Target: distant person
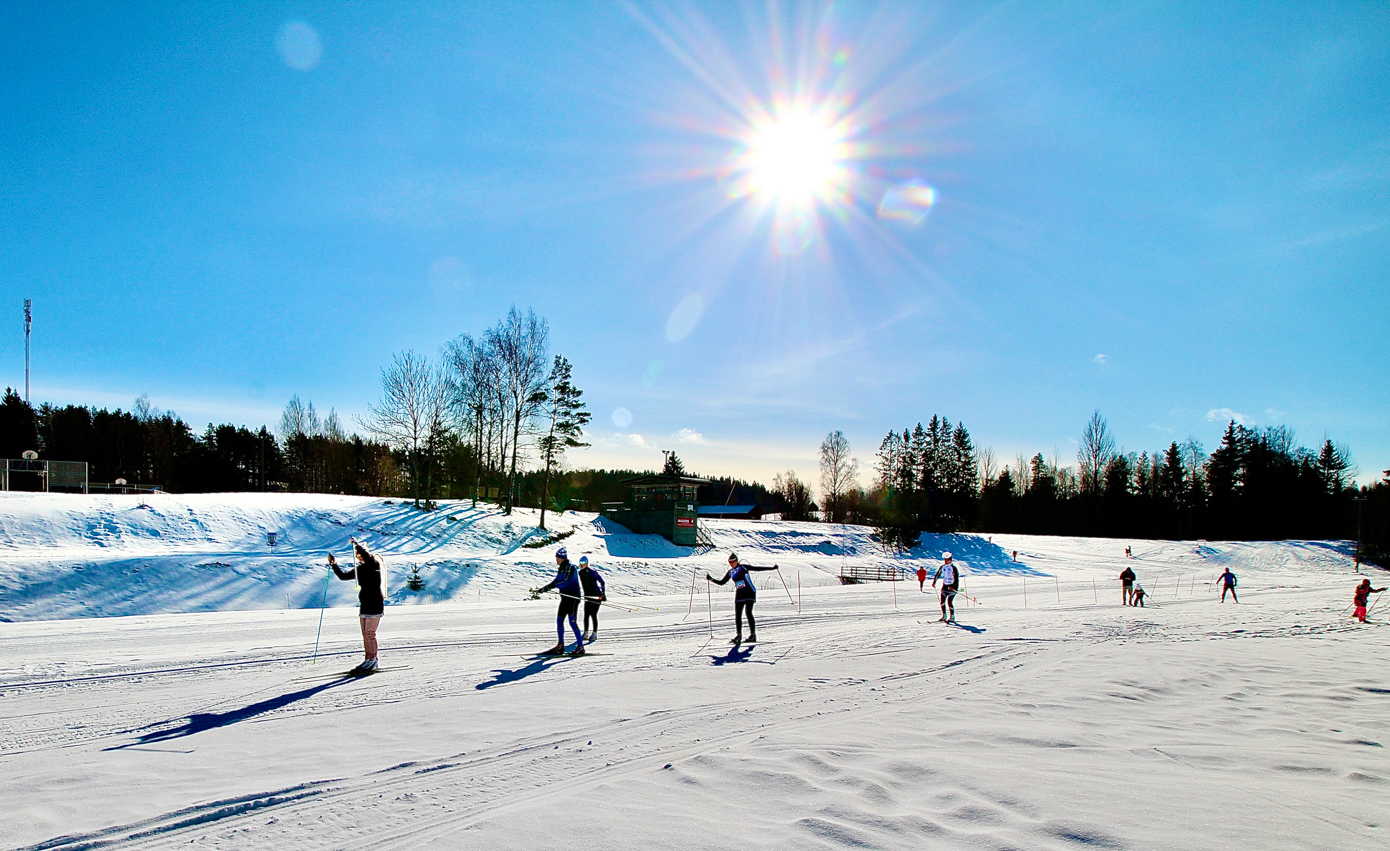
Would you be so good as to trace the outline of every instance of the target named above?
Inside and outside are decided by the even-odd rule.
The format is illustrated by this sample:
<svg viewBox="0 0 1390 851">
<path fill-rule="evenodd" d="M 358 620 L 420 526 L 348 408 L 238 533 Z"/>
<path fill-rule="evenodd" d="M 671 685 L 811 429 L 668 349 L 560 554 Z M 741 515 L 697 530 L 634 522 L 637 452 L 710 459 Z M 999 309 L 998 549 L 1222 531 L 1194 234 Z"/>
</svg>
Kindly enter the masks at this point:
<svg viewBox="0 0 1390 851">
<path fill-rule="evenodd" d="M 927 576 L 927 571 L 925 567 L 919 567 L 916 573 L 919 583 L 919 591 L 924 593 L 925 591 L 924 587 Z"/>
<path fill-rule="evenodd" d="M 1127 566 L 1119 576 L 1122 586 L 1122 599 L 1124 605 L 1133 605 L 1132 599 L 1135 581 L 1137 577 L 1133 570 Z"/>
<path fill-rule="evenodd" d="M 942 552 L 943 563 L 934 574 L 932 581 L 934 589 L 939 578 L 943 583 L 940 595 L 940 604 L 942 612 L 941 622 L 954 623 L 954 600 L 959 584 L 960 575 L 950 552 Z"/>
<path fill-rule="evenodd" d="M 1132 558 L 1132 551 L 1131 546 L 1126 545 L 1125 550 L 1125 554 L 1126 558 Z"/>
<path fill-rule="evenodd" d="M 1356 588 L 1354 594 L 1355 618 L 1362 623 L 1367 623 L 1367 611 L 1370 594 L 1384 592 L 1386 588 L 1372 588 L 1370 579 L 1364 579 Z"/>
<path fill-rule="evenodd" d="M 1132 600 L 1131 605 L 1138 607 L 1145 607 L 1144 600 L 1146 593 L 1141 585 L 1134 588 L 1132 595 Z"/>
<path fill-rule="evenodd" d="M 1222 586 L 1222 593 L 1220 602 L 1224 603 L 1228 591 L 1234 602 L 1238 604 L 1238 598 L 1236 594 L 1237 578 L 1227 566 L 1219 579 Z"/>
<path fill-rule="evenodd" d="M 745 613 L 748 621 L 748 643 L 757 643 L 756 628 L 753 613 L 757 590 L 751 579 L 749 571 L 770 571 L 778 569 L 776 565 L 770 567 L 741 565 L 736 553 L 730 553 L 728 558 L 729 568 L 724 577 L 715 580 L 710 574 L 706 574 L 707 582 L 712 582 L 721 586 L 733 580 L 735 588 L 735 606 L 736 636 L 729 642 L 735 646 L 743 643 L 743 631 L 742 626 Z"/>
<path fill-rule="evenodd" d="M 547 656 L 565 655 L 564 627 L 567 620 L 576 638 L 576 647 L 569 655 L 576 657 L 585 655 L 584 641 L 576 619 L 581 591 L 580 579 L 574 565 L 567 559 L 567 550 L 563 546 L 556 551 L 557 572 L 555 577 L 551 582 L 535 591 L 537 594 L 556 589 L 560 596 L 556 619 L 557 637 L 557 644 L 538 655 Z"/>
<path fill-rule="evenodd" d="M 356 675 L 366 675 L 378 670 L 378 642 L 376 636 L 380 620 L 383 615 L 387 587 L 386 572 L 383 560 L 370 551 L 353 537 L 350 542 L 354 550 L 356 564 L 352 569 L 345 571 L 339 568 L 333 555 L 328 555 L 329 566 L 341 581 L 356 579 L 359 596 L 359 620 L 364 646 L 364 660 L 350 672 Z"/>
<path fill-rule="evenodd" d="M 1013 552 L 1012 550 L 1012 560 L 1017 563 L 1017 557 L 1018 553 L 1015 549 Z"/>
<path fill-rule="evenodd" d="M 596 640 L 598 631 L 598 613 L 603 601 L 606 600 L 606 588 L 602 575 L 590 564 L 587 556 L 581 556 L 579 563 L 579 576 L 584 598 L 584 640 L 590 643 Z M 592 631 L 589 630 L 592 623 Z"/>
</svg>

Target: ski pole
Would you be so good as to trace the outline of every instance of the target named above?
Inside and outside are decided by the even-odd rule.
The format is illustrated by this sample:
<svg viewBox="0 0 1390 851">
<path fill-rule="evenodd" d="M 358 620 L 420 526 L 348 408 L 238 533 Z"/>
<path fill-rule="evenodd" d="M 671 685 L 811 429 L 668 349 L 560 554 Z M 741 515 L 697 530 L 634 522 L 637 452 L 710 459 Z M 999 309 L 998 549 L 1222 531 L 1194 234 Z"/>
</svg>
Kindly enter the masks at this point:
<svg viewBox="0 0 1390 851">
<path fill-rule="evenodd" d="M 710 639 L 713 640 L 712 615 L 712 594 L 710 586 L 710 581 L 707 575 L 707 609 L 709 617 L 709 625 Z"/>
<path fill-rule="evenodd" d="M 1383 598 L 1379 596 L 1379 592 L 1378 591 L 1376 599 L 1367 610 L 1367 618 L 1375 609 Z"/>
<path fill-rule="evenodd" d="M 331 566 L 325 578 L 324 591 L 320 617 L 313 656 L 310 664 L 316 664 L 317 651 L 319 646 L 324 613 L 326 607 L 326 600 L 329 583 L 332 573 Z"/>
<path fill-rule="evenodd" d="M 633 608 L 609 602 L 605 600 L 600 600 L 600 605 L 611 606 L 630 613 L 636 612 L 637 608 Z M 577 596 L 560 593 L 554 589 L 549 589 L 562 598 L 581 600 L 586 600 L 586 598 Z M 640 608 L 647 608 L 645 607 L 637 607 Z"/>
<path fill-rule="evenodd" d="M 796 602 L 792 598 L 790 594 L 789 588 L 784 578 L 780 572 L 780 567 L 774 564 L 774 568 L 776 571 L 778 576 L 781 581 L 788 596 L 790 605 L 795 606 Z"/>
<path fill-rule="evenodd" d="M 690 616 L 693 609 L 693 597 L 698 571 L 698 567 L 692 569 L 692 581 L 691 581 L 687 615 L 682 619 L 683 621 Z"/>
</svg>

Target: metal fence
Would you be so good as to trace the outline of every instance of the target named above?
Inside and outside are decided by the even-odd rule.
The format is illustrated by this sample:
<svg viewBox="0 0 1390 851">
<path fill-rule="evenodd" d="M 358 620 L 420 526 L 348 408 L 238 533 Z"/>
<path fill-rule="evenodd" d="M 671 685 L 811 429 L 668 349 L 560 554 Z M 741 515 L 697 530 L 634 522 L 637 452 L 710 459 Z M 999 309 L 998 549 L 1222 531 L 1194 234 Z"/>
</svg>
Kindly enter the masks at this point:
<svg viewBox="0 0 1390 851">
<path fill-rule="evenodd" d="M 17 459 L 0 459 L 0 490 L 6 491 L 15 490 L 48 492 L 57 491 L 88 493 L 88 462 Z"/>
</svg>

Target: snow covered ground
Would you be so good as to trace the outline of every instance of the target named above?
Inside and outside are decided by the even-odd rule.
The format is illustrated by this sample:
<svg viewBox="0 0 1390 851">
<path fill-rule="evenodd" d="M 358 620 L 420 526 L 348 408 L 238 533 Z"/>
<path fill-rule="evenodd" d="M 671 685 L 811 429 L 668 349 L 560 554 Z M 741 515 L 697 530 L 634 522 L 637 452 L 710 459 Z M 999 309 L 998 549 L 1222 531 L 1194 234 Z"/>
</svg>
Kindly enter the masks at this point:
<svg viewBox="0 0 1390 851">
<path fill-rule="evenodd" d="M 882 848 L 1003 849 L 1386 848 L 1390 799 L 1390 632 L 1344 615 L 1356 578 L 1346 544 L 1157 542 L 1003 536 L 934 536 L 907 558 L 884 557 L 864 529 L 788 523 L 708 523 L 713 549 L 683 550 L 578 513 L 554 518 L 572 555 L 587 554 L 606 570 L 613 599 L 642 609 L 605 609 L 602 636 L 587 658 L 536 661 L 524 655 L 553 643 L 553 600 L 525 601 L 524 589 L 550 577 L 556 543 L 534 549 L 533 516 L 457 505 L 426 514 L 381 500 L 303 495 L 204 495 L 140 498 L 35 496 L 0 498 L 0 616 L 0 787 L 0 846 L 8 848 Z M 360 680 L 333 677 L 361 656 L 350 583 L 331 581 L 318 665 L 310 662 L 324 586 L 323 552 L 345 553 L 352 533 L 387 553 L 395 604 L 381 626 L 383 674 Z M 967 571 L 958 627 L 938 623 L 934 600 L 910 582 L 839 586 L 842 566 L 933 567 L 940 548 L 952 549 Z M 757 574 L 760 645 L 731 649 L 731 594 L 691 578 L 722 569 L 728 548 L 781 572 Z M 1128 562 L 1157 605 L 1124 609 L 1115 577 Z M 1240 575 L 1241 604 L 1220 604 L 1212 580 L 1227 565 Z M 401 580 L 419 565 L 425 591 L 405 591 Z"/>
</svg>

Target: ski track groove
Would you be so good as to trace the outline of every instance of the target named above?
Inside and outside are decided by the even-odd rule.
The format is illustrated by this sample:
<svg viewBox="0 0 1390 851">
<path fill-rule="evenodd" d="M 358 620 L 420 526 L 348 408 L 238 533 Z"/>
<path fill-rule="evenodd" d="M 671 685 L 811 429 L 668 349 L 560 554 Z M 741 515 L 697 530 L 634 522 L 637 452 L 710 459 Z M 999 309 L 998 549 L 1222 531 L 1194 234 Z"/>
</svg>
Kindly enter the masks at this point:
<svg viewBox="0 0 1390 851">
<path fill-rule="evenodd" d="M 823 719 L 848 712 L 863 711 L 863 704 L 851 701 L 839 706 L 816 703 L 817 711 L 795 716 L 786 711 L 804 701 L 808 694 L 828 689 L 855 691 L 867 683 L 857 679 L 833 684 L 811 677 L 771 700 L 760 698 L 701 704 L 681 709 L 655 710 L 638 719 L 626 719 L 521 740 L 497 750 L 470 755 L 454 754 L 426 761 L 418 760 L 350 778 L 315 781 L 262 793 L 185 808 L 127 825 L 114 826 L 76 836 L 57 837 L 17 851 L 75 851 L 98 848 L 159 848 L 170 844 L 187 845 L 186 832 L 264 814 L 271 809 L 282 819 L 306 807 L 333 809 L 331 803 L 361 795 L 381 796 L 418 782 L 427 773 L 436 784 L 451 776 L 472 772 L 466 784 L 448 783 L 462 798 L 486 789 L 487 798 L 425 820 L 404 810 L 383 816 L 409 818 L 411 826 L 388 832 L 374 831 L 371 839 L 337 848 L 411 848 L 428 838 L 463 829 L 489 816 L 542 799 L 562 787 L 568 789 L 652 769 L 654 761 L 671 762 L 819 715 Z M 955 688 L 955 676 L 1007 659 L 1033 655 L 1033 648 L 1002 645 L 977 654 L 918 671 L 878 678 L 886 684 L 898 679 L 939 676 L 941 687 Z M 639 749 L 597 765 L 599 758 L 577 747 L 586 740 L 615 737 L 627 742 L 618 751 Z M 546 782 L 556 772 L 550 758 L 558 755 L 590 764 Z M 673 736 L 694 740 L 674 749 L 664 743 Z M 922 691 L 915 689 L 891 703 L 920 699 Z M 569 665 L 564 677 L 591 675 Z M 730 732 L 708 736 L 707 729 L 733 726 Z M 686 664 L 678 652 L 666 667 Z M 760 707 L 759 714 L 749 714 L 749 707 Z M 429 790 L 414 790 L 424 798 Z"/>
</svg>

